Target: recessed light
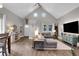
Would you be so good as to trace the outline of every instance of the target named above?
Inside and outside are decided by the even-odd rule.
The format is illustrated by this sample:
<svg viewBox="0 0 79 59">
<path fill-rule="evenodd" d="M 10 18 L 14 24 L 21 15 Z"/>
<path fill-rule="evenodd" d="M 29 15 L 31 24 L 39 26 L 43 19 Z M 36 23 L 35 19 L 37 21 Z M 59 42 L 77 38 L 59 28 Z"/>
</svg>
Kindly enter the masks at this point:
<svg viewBox="0 0 79 59">
<path fill-rule="evenodd" d="M 3 8 L 3 6 L 4 5 L 0 4 L 0 8 Z"/>
<path fill-rule="evenodd" d="M 26 24 L 25 27 L 26 28 L 28 28 L 30 26 Z"/>
<path fill-rule="evenodd" d="M 36 13 L 33 14 L 35 18 L 36 17 L 39 15 Z"/>
</svg>

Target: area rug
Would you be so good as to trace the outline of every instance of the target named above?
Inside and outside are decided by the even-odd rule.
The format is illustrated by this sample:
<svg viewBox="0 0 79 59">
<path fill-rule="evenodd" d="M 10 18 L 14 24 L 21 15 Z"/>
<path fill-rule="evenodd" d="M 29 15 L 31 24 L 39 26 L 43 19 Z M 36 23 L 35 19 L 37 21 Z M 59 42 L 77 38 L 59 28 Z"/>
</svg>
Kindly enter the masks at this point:
<svg viewBox="0 0 79 59">
<path fill-rule="evenodd" d="M 70 48 L 71 47 L 69 47 L 63 43 L 59 41 L 56 42 L 60 43 L 58 45 L 58 50 L 47 50 L 41 51 L 33 49 L 32 48 L 32 41 L 27 39 L 22 39 L 18 41 L 11 44 L 11 55 L 14 56 L 71 56 L 72 54 Z"/>
</svg>

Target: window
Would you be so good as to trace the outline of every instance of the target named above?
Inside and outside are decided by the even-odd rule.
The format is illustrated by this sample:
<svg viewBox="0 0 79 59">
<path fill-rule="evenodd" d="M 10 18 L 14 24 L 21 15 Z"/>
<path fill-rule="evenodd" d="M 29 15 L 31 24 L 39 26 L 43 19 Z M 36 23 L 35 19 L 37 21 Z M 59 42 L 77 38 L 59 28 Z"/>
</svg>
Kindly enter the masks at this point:
<svg viewBox="0 0 79 59">
<path fill-rule="evenodd" d="M 52 31 L 52 25 L 49 25 L 49 31 Z"/>
<path fill-rule="evenodd" d="M 44 31 L 46 31 L 46 27 L 48 26 L 44 25 Z"/>
<path fill-rule="evenodd" d="M 0 16 L 0 33 L 4 33 L 5 31 L 5 22 L 4 17 L 1 13 Z"/>
<path fill-rule="evenodd" d="M 43 31 L 52 31 L 52 25 L 43 25 Z"/>
</svg>

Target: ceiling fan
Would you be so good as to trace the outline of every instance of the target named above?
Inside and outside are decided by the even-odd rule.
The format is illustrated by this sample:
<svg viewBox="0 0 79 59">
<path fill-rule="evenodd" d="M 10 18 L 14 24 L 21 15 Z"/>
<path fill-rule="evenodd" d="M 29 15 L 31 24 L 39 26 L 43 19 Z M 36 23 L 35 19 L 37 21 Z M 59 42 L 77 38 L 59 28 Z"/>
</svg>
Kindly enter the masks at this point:
<svg viewBox="0 0 79 59">
<path fill-rule="evenodd" d="M 42 7 L 40 3 L 35 3 L 34 7 L 35 6 L 36 6 L 40 8 L 41 7 Z"/>
</svg>

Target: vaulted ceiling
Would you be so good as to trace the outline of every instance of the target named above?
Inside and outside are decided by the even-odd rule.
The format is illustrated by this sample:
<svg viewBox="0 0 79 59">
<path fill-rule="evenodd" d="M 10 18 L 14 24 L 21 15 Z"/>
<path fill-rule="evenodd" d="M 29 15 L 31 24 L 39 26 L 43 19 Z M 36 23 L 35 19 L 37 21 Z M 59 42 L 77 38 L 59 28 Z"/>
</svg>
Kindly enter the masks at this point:
<svg viewBox="0 0 79 59">
<path fill-rule="evenodd" d="M 74 9 L 78 7 L 79 7 L 79 4 L 77 3 L 40 3 L 43 8 L 57 19 L 64 15 L 68 13 Z M 4 8 L 5 8 L 9 10 L 20 17 L 23 18 L 33 11 L 34 10 L 36 9 L 35 3 L 5 3 L 3 4 Z"/>
</svg>

